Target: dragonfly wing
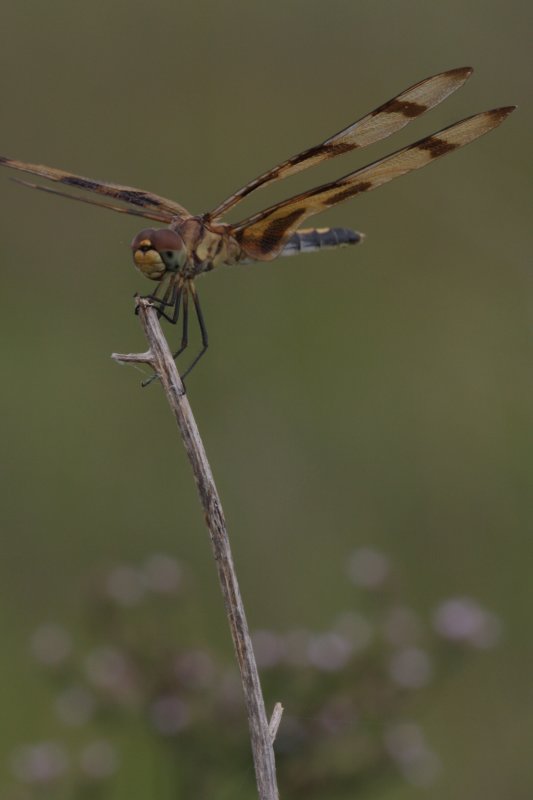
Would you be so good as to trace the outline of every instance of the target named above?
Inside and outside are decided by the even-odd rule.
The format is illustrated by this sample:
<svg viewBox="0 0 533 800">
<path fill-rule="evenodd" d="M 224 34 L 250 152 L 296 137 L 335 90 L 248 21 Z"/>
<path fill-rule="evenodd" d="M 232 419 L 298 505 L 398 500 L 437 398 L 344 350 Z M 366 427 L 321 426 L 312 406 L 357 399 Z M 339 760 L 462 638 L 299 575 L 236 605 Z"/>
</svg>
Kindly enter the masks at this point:
<svg viewBox="0 0 533 800">
<path fill-rule="evenodd" d="M 21 185 L 51 194 L 73 200 L 109 209 L 117 212 L 163 222 L 169 222 L 177 217 L 166 212 L 161 212 L 146 210 L 129 206 L 120 206 L 101 200 L 94 199 L 61 191 L 48 186 L 37 184 L 29 181 L 13 178 L 12 180 Z"/>
<path fill-rule="evenodd" d="M 132 187 L 93 180 L 79 175 L 43 165 L 33 164 L 0 156 L 0 165 L 20 171 L 39 176 L 60 184 L 119 200 L 139 210 L 138 216 L 143 216 L 169 222 L 177 216 L 189 216 L 188 212 L 182 206 L 175 202 L 146 191 Z M 115 206 L 96 201 L 87 201 L 114 210 L 120 210 Z M 31 183 L 26 183 L 32 188 L 43 188 Z M 158 216 L 151 216 L 151 212 L 157 212 Z M 66 194 L 71 199 L 72 195 Z"/>
<path fill-rule="evenodd" d="M 412 86 L 359 120 L 318 145 L 301 152 L 255 179 L 229 197 L 210 213 L 209 217 L 216 218 L 225 213 L 253 191 L 337 156 L 379 141 L 398 131 L 414 119 L 434 107 L 463 85 L 473 72 L 472 68 L 464 67 L 447 71 L 428 78 Z"/>
<path fill-rule="evenodd" d="M 511 106 L 480 113 L 450 126 L 367 166 L 357 170 L 333 182 L 328 183 L 277 204 L 251 217 L 232 227 L 232 232 L 241 245 L 246 255 L 257 260 L 267 261 L 276 258 L 293 234 L 305 219 L 350 198 L 378 187 L 400 176 L 425 166 L 436 159 L 469 143 L 496 127 L 515 109 Z"/>
</svg>

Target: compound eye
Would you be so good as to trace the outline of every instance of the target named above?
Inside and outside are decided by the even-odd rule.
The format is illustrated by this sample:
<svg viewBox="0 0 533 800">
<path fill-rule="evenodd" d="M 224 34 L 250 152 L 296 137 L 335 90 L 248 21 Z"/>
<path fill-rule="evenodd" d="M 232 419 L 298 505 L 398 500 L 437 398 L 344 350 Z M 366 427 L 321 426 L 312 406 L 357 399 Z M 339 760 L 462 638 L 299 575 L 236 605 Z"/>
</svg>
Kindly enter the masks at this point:
<svg viewBox="0 0 533 800">
<path fill-rule="evenodd" d="M 146 229 L 143 230 L 135 236 L 131 244 L 131 249 L 135 252 L 139 250 L 144 253 L 148 252 L 154 248 L 153 241 L 154 234 L 158 232 L 154 229 Z"/>
<path fill-rule="evenodd" d="M 162 255 L 170 257 L 177 251 L 181 250 L 183 247 L 183 242 L 180 236 L 175 231 L 168 229 L 159 229 L 154 231 L 150 239 L 153 247 Z"/>
<path fill-rule="evenodd" d="M 185 256 L 185 252 L 183 240 L 175 231 L 168 229 L 158 229 L 153 235 L 151 241 L 153 246 L 165 264 L 167 270 L 176 271 L 181 266 Z"/>
</svg>

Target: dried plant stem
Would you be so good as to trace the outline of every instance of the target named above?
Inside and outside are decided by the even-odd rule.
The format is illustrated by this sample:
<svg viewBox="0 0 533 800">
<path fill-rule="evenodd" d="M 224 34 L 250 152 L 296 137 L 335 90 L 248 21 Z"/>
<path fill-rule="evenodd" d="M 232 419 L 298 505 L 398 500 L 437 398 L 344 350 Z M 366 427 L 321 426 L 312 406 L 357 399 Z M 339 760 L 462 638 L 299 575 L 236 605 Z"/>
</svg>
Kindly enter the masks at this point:
<svg viewBox="0 0 533 800">
<path fill-rule="evenodd" d="M 155 311 L 147 301 L 137 297 L 137 310 L 150 347 L 146 354 L 113 354 L 111 358 L 121 363 L 149 363 L 158 375 L 175 418 L 192 468 L 210 536 L 212 547 L 241 676 L 248 718 L 259 800 L 278 800 L 278 794 L 273 743 L 282 714 L 281 704 L 276 704 L 270 725 L 267 719 L 258 672 L 234 565 L 223 510 L 201 438 L 173 358 L 163 334 Z"/>
</svg>

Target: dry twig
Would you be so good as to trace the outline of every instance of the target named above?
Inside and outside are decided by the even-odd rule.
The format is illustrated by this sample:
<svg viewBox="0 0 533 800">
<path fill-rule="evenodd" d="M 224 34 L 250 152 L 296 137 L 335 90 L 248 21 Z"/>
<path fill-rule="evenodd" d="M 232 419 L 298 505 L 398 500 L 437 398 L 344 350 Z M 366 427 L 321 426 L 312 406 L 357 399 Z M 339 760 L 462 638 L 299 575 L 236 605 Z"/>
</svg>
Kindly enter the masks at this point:
<svg viewBox="0 0 533 800">
<path fill-rule="evenodd" d="M 111 358 L 121 363 L 148 363 L 158 375 L 178 426 L 193 472 L 209 532 L 216 565 L 241 676 L 249 723 L 250 735 L 258 790 L 259 800 L 278 800 L 273 742 L 281 719 L 282 709 L 281 704 L 276 704 L 270 725 L 267 720 L 258 672 L 234 565 L 224 516 L 220 500 L 199 432 L 173 358 L 163 334 L 155 311 L 147 301 L 137 297 L 137 308 L 151 350 L 142 354 L 113 354 Z"/>
</svg>

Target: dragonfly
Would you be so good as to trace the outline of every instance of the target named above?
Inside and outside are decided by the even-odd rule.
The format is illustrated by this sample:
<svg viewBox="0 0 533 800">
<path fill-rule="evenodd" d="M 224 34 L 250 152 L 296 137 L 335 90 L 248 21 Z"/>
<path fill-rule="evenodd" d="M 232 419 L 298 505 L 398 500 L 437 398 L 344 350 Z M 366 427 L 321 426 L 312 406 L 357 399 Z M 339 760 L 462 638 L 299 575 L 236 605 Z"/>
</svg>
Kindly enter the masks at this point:
<svg viewBox="0 0 533 800">
<path fill-rule="evenodd" d="M 201 348 L 181 377 L 186 377 L 208 349 L 208 334 L 195 283 L 197 276 L 223 265 L 268 262 L 277 258 L 358 244 L 364 236 L 360 232 L 342 227 L 300 227 L 308 218 L 420 168 L 471 142 L 500 125 L 516 106 L 500 107 L 470 116 L 337 179 L 291 197 L 235 223 L 222 222 L 221 218 L 253 192 L 306 169 L 385 139 L 440 103 L 465 83 L 474 71 L 469 66 L 445 71 L 420 81 L 326 140 L 299 153 L 265 172 L 232 194 L 211 211 L 200 215 L 191 214 L 179 203 L 142 189 L 90 179 L 59 169 L 0 156 L 0 165 L 41 177 L 65 186 L 96 194 L 99 198 L 68 193 L 44 184 L 14 179 L 32 188 L 165 224 L 165 227 L 143 229 L 134 237 L 131 246 L 134 264 L 143 275 L 159 285 L 146 297 L 156 308 L 158 315 L 174 325 L 181 319 L 182 333 L 180 347 L 172 354 L 175 359 L 188 347 L 190 297 L 200 330 Z"/>
</svg>

